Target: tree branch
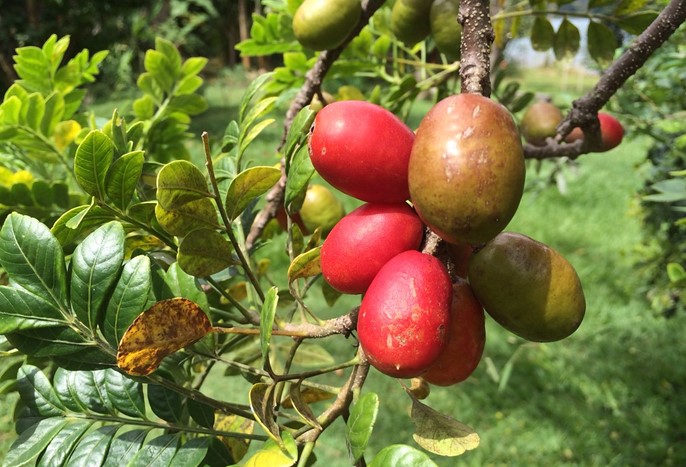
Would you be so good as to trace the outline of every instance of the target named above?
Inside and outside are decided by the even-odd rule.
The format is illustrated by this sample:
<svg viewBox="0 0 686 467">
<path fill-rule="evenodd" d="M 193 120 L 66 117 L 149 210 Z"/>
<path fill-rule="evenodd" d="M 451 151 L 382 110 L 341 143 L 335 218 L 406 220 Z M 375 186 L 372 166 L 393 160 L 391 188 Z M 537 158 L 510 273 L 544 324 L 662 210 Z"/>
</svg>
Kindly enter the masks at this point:
<svg viewBox="0 0 686 467">
<path fill-rule="evenodd" d="M 300 110 L 310 103 L 314 95 L 320 91 L 323 80 L 333 64 L 347 46 L 367 24 L 373 13 L 382 6 L 385 0 L 362 0 L 362 12 L 357 26 L 340 46 L 334 49 L 322 51 L 315 64 L 306 74 L 305 82 L 294 99 L 286 114 L 281 146 L 284 144 L 294 118 Z M 286 175 L 284 169 L 284 161 L 282 161 L 282 171 L 281 178 L 266 196 L 266 204 L 256 217 L 246 238 L 246 249 L 250 250 L 261 235 L 268 221 L 275 217 L 279 207 L 283 204 L 286 181 Z"/>
<path fill-rule="evenodd" d="M 491 45 L 495 37 L 490 18 L 490 2 L 486 0 L 464 0 L 460 2 L 458 20 L 462 27 L 460 71 L 461 80 L 461 93 L 476 93 L 489 97 L 491 92 L 490 71 L 490 57 Z"/>
<path fill-rule="evenodd" d="M 641 68 L 648 59 L 686 20 L 686 0 L 672 0 L 644 32 L 639 35 L 631 45 L 601 76 L 594 88 L 585 95 L 574 101 L 572 109 L 558 127 L 556 137 L 548 139 L 546 145 L 538 147 L 528 144 L 524 144 L 525 158 L 542 159 L 560 157 L 576 158 L 583 154 L 595 151 L 600 145 L 600 129 L 596 114 L 637 70 Z M 561 144 L 564 138 L 576 127 L 580 127 L 584 133 L 584 139 L 571 144 Z"/>
</svg>

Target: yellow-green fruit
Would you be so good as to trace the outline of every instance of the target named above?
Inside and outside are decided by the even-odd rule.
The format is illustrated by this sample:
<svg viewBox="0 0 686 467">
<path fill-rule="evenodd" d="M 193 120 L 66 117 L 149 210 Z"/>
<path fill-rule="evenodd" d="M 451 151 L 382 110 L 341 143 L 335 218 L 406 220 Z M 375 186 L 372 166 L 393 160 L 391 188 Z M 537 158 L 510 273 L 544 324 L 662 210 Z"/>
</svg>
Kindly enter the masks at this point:
<svg viewBox="0 0 686 467">
<path fill-rule="evenodd" d="M 546 138 L 555 136 L 557 132 L 557 127 L 563 118 L 562 112 L 553 104 L 546 101 L 540 100 L 529 107 L 523 115 L 520 125 L 520 130 L 525 140 L 534 145 L 545 145 Z"/>
<path fill-rule="evenodd" d="M 327 188 L 321 185 L 311 184 L 307 190 L 306 195 L 299 213 L 304 225 L 309 232 L 313 232 L 317 227 L 321 227 L 322 235 L 327 235 L 336 224 L 345 214 L 345 208 L 339 199 Z"/>
<path fill-rule="evenodd" d="M 312 100 L 310 104 L 310 109 L 315 112 L 317 112 L 323 108 L 324 106 L 336 101 L 335 97 L 329 93 L 324 91 L 322 94 L 325 102 L 322 102 L 318 95 L 313 96 Z"/>
<path fill-rule="evenodd" d="M 517 233 L 503 232 L 471 257 L 469 268 L 469 283 L 487 312 L 505 328 L 517 335 L 530 341 L 543 342 L 557 341 L 571 335 L 580 325 L 585 313 L 585 298 L 579 278 L 572 265 L 557 251 L 542 243 Z"/>
<path fill-rule="evenodd" d="M 293 20 L 293 29 L 296 38 L 304 47 L 315 50 L 327 50 L 332 49 L 342 44 L 360 20 L 361 10 L 361 0 L 305 0 L 296 11 Z"/>
<path fill-rule="evenodd" d="M 448 60 L 452 61 L 459 60 L 460 56 L 460 45 L 462 28 L 457 19 L 460 0 L 434 0 L 431 6 L 430 15 L 430 20 L 431 32 L 438 50 L 445 55 Z"/>
<path fill-rule="evenodd" d="M 430 11 L 432 0 L 397 0 L 393 6 L 391 14 L 391 30 L 396 37 L 410 47 L 428 36 L 431 30 L 430 21 Z"/>
</svg>

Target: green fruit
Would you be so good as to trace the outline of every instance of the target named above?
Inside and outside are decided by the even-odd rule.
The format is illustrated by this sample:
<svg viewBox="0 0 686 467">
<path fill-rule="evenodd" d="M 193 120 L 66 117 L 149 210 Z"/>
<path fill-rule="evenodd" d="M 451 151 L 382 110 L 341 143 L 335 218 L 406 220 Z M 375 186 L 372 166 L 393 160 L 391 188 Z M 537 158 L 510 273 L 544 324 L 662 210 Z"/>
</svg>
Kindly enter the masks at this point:
<svg viewBox="0 0 686 467">
<path fill-rule="evenodd" d="M 446 56 L 449 61 L 455 61 L 460 59 L 460 45 L 462 28 L 457 19 L 459 8 L 459 0 L 434 0 L 431 6 L 430 15 L 430 19 L 431 33 L 436 44 L 437 49 Z"/>
<path fill-rule="evenodd" d="M 345 216 L 345 209 L 341 201 L 327 188 L 321 185 L 311 184 L 307 190 L 306 195 L 299 213 L 306 231 L 313 232 L 317 227 L 321 227 L 322 235 L 327 235 L 340 219 Z"/>
<path fill-rule="evenodd" d="M 293 29 L 296 38 L 301 45 L 312 50 L 327 50 L 335 48 L 342 44 L 360 20 L 361 10 L 360 0 L 305 0 L 298 8 L 293 19 Z"/>
<path fill-rule="evenodd" d="M 391 14 L 391 30 L 396 37 L 410 47 L 428 36 L 431 30 L 430 19 L 430 11 L 432 0 L 397 0 L 393 6 Z"/>
<path fill-rule="evenodd" d="M 510 113 L 501 105 L 479 94 L 458 94 L 439 101 L 424 117 L 419 125 L 409 160 L 408 181 L 411 200 L 420 217 L 438 236 L 451 243 L 481 244 L 490 240 L 503 230 L 516 211 L 523 193 L 525 174 L 525 164 L 520 136 Z"/>
<path fill-rule="evenodd" d="M 489 314 L 504 327 L 515 334 L 530 341 L 543 342 L 557 341 L 571 335 L 580 325 L 585 313 L 585 298 L 580 281 L 573 267 L 560 253 L 544 244 L 520 234 L 504 232 L 471 257 L 469 268 L 469 282 L 477 297 Z"/>
<path fill-rule="evenodd" d="M 525 140 L 531 144 L 540 146 L 546 144 L 546 138 L 555 136 L 557 132 L 557 127 L 563 118 L 563 114 L 556 106 L 549 102 L 541 100 L 533 104 L 527 109 L 522 118 L 520 126 L 520 130 Z"/>
</svg>

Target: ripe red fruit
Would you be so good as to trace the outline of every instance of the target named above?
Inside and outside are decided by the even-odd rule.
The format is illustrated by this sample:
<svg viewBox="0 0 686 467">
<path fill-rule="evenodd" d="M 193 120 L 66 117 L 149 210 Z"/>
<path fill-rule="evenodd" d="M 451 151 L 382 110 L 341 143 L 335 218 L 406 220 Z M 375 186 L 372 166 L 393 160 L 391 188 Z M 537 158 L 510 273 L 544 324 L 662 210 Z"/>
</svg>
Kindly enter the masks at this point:
<svg viewBox="0 0 686 467">
<path fill-rule="evenodd" d="M 408 181 L 408 170 L 409 158 L 414 139 L 414 133 L 402 121 L 389 111 L 377 105 L 364 101 L 350 101 L 332 102 L 319 111 L 315 119 L 309 142 L 309 148 L 312 164 L 320 175 L 332 185 L 344 193 L 367 202 L 393 203 L 402 202 L 409 198 Z"/>
<path fill-rule="evenodd" d="M 481 359 L 485 344 L 485 318 L 484 311 L 467 282 L 459 279 L 453 286 L 453 291 L 451 323 L 447 336 L 447 344 L 443 351 L 436 361 L 422 377 L 431 384 L 442 386 L 450 386 L 463 381 L 469 377 L 477 367 Z"/>
<path fill-rule="evenodd" d="M 327 282 L 334 288 L 342 292 L 352 294 L 360 294 L 365 292 L 382 266 L 395 256 L 404 251 L 418 249 L 422 240 L 424 227 L 416 213 L 406 203 L 392 204 L 369 203 L 358 207 L 338 222 L 323 243 L 320 257 L 322 273 Z"/>
<path fill-rule="evenodd" d="M 620 122 L 613 116 L 607 113 L 602 112 L 598 112 L 598 117 L 600 125 L 601 137 L 602 143 L 599 152 L 605 152 L 618 146 L 621 142 L 623 138 L 624 130 Z M 581 129 L 577 127 L 572 130 L 566 137 L 565 140 L 568 144 L 583 139 L 583 133 Z"/>
<path fill-rule="evenodd" d="M 360 308 L 357 327 L 359 341 L 371 364 L 381 372 L 394 377 L 407 378 L 421 375 L 434 363 L 443 350 L 450 323 L 450 310 L 452 295 L 452 285 L 445 266 L 435 257 L 416 251 L 406 251 L 396 256 L 383 266 L 372 282 L 363 298 Z"/>
</svg>

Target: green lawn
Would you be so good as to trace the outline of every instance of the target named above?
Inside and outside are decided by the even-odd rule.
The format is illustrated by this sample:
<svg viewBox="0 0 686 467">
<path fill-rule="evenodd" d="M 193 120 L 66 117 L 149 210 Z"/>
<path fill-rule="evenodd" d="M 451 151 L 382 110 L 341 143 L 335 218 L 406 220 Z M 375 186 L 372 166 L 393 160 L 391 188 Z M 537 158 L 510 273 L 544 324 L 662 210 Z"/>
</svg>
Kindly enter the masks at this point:
<svg viewBox="0 0 686 467">
<path fill-rule="evenodd" d="M 509 230 L 525 233 L 556 248 L 572 262 L 583 281 L 588 305 L 586 319 L 577 333 L 561 342 L 548 344 L 530 344 L 510 335 L 489 320 L 487 324 L 487 342 L 483 361 L 472 378 L 456 387 L 434 389 L 425 403 L 474 427 L 481 436 L 481 446 L 458 459 L 434 458 L 439 465 L 541 465 L 686 465 L 686 430 L 682 422 L 686 407 L 686 368 L 683 364 L 686 344 L 682 338 L 686 317 L 679 316 L 669 320 L 654 317 L 638 291 L 641 287 L 634 267 L 641 235 L 635 192 L 642 185 L 640 167 L 648 142 L 629 140 L 610 153 L 582 156 L 577 175 L 568 180 L 568 193 L 564 196 L 553 186 L 540 190 L 533 170 L 529 170 L 529 187 Z M 413 444 L 408 399 L 397 381 L 372 371 L 364 391 L 376 391 L 380 396 L 381 408 L 366 459 L 371 459 L 378 450 L 391 443 Z M 212 106 L 208 113 L 195 121 L 192 130 L 195 135 L 206 129 L 217 143 L 228 120 L 234 117 L 245 81 L 228 76 L 205 89 Z M 316 451 L 319 465 L 334 467 L 349 465 L 342 424 L 338 422 L 323 434 Z M 232 400 L 245 401 L 248 384 L 239 378 L 226 379 L 217 372 L 207 383 L 207 391 L 219 397 L 238 390 Z M 280 137 L 280 126 L 271 128 L 265 141 L 253 146 L 246 157 L 261 163 L 276 162 L 274 151 Z M 11 417 L 13 399 L 0 398 L 0 459 L 6 451 L 13 432 Z M 355 297 L 343 297 L 333 309 L 327 309 L 317 291 L 313 305 L 329 316 L 345 313 L 360 300 Z M 324 344 L 339 360 L 346 360 L 354 352 L 349 341 L 334 337 Z M 260 252 L 277 266 L 273 275 L 287 262 L 281 246 L 275 242 Z M 111 104 L 97 107 L 104 116 L 111 115 Z M 194 157 L 201 158 L 200 145 L 196 143 Z M 344 376 L 332 375 L 333 379 L 342 383 Z M 427 104 L 415 106 L 418 111 L 426 110 Z M 356 204 L 351 200 L 345 200 L 350 209 Z M 314 406 L 318 412 L 325 406 L 321 403 Z"/>
</svg>

